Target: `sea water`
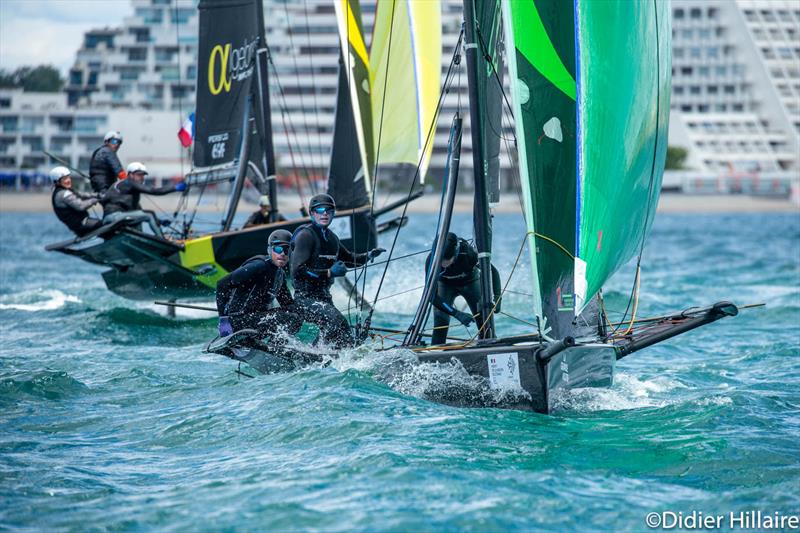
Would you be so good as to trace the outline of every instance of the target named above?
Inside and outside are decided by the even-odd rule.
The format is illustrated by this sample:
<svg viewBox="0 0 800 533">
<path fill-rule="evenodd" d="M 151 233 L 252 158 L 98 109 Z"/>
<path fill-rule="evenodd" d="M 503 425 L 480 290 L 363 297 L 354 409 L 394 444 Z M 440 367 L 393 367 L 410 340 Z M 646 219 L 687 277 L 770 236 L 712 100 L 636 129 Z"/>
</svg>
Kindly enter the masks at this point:
<svg viewBox="0 0 800 533">
<path fill-rule="evenodd" d="M 454 408 L 428 401 L 426 390 L 459 376 L 451 369 L 396 364 L 410 354 L 364 350 L 348 353 L 332 365 L 249 379 L 236 375 L 233 361 L 201 351 L 216 332 L 216 320 L 201 313 L 180 313 L 173 319 L 151 303 L 126 301 L 105 290 L 98 267 L 61 254 L 44 252 L 44 245 L 70 237 L 51 214 L 1 214 L 0 223 L 0 529 L 235 530 L 415 531 L 420 530 L 646 530 L 653 511 L 660 517 L 731 513 L 798 514 L 800 508 L 800 218 L 795 214 L 659 215 L 643 253 L 638 318 L 729 299 L 739 304 L 766 304 L 635 354 L 618 363 L 614 387 L 571 394 L 556 416 L 506 410 Z M 531 332 L 530 274 L 526 249 L 516 261 L 525 228 L 519 215 L 497 215 L 494 220 L 494 261 L 508 287 L 498 327 L 503 334 Z M 373 323 L 405 329 L 413 314 L 423 277 L 423 253 L 391 264 L 379 298 Z M 414 214 L 399 241 L 395 256 L 426 249 L 437 217 Z M 636 265 L 628 264 L 605 287 L 607 308 L 619 319 L 628 304 Z M 380 265 L 368 269 L 365 292 L 374 299 L 382 270 Z M 467 215 L 455 215 L 453 229 L 469 237 L 471 222 Z M 469 337 L 475 331 L 453 326 L 452 336 Z M 355 321 L 358 309 L 348 306 Z"/>
</svg>

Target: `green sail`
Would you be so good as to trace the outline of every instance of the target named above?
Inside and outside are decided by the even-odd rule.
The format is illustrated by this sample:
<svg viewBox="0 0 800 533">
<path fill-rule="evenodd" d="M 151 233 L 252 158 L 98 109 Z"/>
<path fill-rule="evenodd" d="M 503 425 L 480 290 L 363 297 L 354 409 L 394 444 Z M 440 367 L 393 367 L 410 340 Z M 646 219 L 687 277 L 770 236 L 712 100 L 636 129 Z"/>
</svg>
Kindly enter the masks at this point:
<svg viewBox="0 0 800 533">
<path fill-rule="evenodd" d="M 651 224 L 656 207 L 667 140 L 670 50 L 669 9 L 665 2 L 616 0 L 566 2 L 562 0 L 504 0 L 507 51 L 514 103 L 520 167 L 533 271 L 534 311 L 541 320 L 544 333 L 556 338 L 575 333 L 575 318 L 607 279 L 637 252 Z"/>
</svg>

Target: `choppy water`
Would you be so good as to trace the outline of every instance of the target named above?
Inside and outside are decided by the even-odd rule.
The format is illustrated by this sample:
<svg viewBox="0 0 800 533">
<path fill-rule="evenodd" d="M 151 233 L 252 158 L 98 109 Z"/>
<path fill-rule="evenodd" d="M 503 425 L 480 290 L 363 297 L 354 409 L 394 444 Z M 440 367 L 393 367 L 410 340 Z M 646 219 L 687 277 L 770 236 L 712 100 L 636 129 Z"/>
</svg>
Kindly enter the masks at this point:
<svg viewBox="0 0 800 533">
<path fill-rule="evenodd" d="M 229 360 L 200 353 L 204 342 L 214 333 L 215 321 L 197 314 L 168 319 L 154 306 L 125 301 L 105 291 L 97 268 L 73 258 L 44 252 L 43 245 L 68 237 L 53 216 L 1 214 L 0 229 L 0 529 L 96 529 L 387 530 L 644 530 L 648 511 L 720 513 L 750 509 L 788 514 L 800 511 L 800 220 L 797 215 L 659 215 L 645 252 L 640 317 L 730 298 L 740 304 L 765 301 L 768 307 L 741 314 L 623 360 L 613 389 L 578 393 L 559 416 L 488 409 L 458 409 L 425 401 L 421 391 L 444 376 L 419 370 L 385 380 L 386 355 L 353 353 L 332 367 L 247 379 L 238 379 Z M 523 231 L 519 216 L 496 217 L 495 258 L 504 279 L 509 274 Z M 392 268 L 384 296 L 419 285 L 421 256 Z M 383 322 L 405 327 L 414 309 L 415 292 L 381 302 Z M 629 265 L 606 286 L 608 307 L 624 310 L 634 271 Z M 530 317 L 525 297 L 527 268 L 517 269 L 505 308 L 517 317 Z M 434 217 L 415 215 L 400 253 L 423 248 Z M 455 229 L 469 234 L 470 220 L 458 215 Z M 510 322 L 500 325 L 504 332 L 525 331 L 525 325 Z"/>
</svg>

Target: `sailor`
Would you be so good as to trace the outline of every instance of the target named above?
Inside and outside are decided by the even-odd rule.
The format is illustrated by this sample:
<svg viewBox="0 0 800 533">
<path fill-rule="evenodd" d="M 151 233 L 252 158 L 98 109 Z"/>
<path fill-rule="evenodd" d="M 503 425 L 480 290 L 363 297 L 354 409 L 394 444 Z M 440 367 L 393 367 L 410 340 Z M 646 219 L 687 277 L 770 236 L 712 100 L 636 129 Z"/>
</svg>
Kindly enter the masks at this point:
<svg viewBox="0 0 800 533">
<path fill-rule="evenodd" d="M 309 208 L 311 222 L 297 228 L 292 238 L 291 273 L 295 289 L 295 310 L 303 316 L 305 321 L 316 324 L 320 330 L 320 339 L 331 343 L 335 346 L 351 345 L 353 341 L 348 322 L 338 309 L 333 305 L 330 288 L 335 278 L 346 275 L 348 266 L 360 266 L 373 259 L 386 250 L 378 247 L 365 253 L 353 253 L 341 244 L 336 234 L 329 227 L 335 215 L 335 203 L 332 197 L 326 194 L 318 194 L 310 199 Z"/>
<path fill-rule="evenodd" d="M 270 196 L 264 195 L 259 198 L 259 210 L 253 213 L 247 220 L 243 227 L 244 228 L 266 224 L 270 222 L 271 209 L 269 197 Z M 276 212 L 276 221 L 284 221 L 287 219 L 281 214 Z"/>
<path fill-rule="evenodd" d="M 104 210 L 103 224 L 110 224 L 123 219 L 135 222 L 148 222 L 155 235 L 162 236 L 159 223 L 152 211 L 143 211 L 140 204 L 140 194 L 157 195 L 165 195 L 177 191 L 183 191 L 187 188 L 185 183 L 170 184 L 157 188 L 147 186 L 143 182 L 144 178 L 148 173 L 145 165 L 139 162 L 133 162 L 127 168 L 128 178 L 116 181 L 106 192 L 103 200 Z"/>
<path fill-rule="evenodd" d="M 480 298 L 480 270 L 478 266 L 478 255 L 476 249 L 467 241 L 451 232 L 447 235 L 443 251 L 437 291 L 433 299 L 434 311 L 434 329 L 432 337 L 432 345 L 442 344 L 446 341 L 450 318 L 453 317 L 465 326 L 469 325 L 478 314 Z M 498 270 L 492 265 L 492 275 L 494 298 L 497 303 L 494 312 L 500 312 L 501 283 Z M 455 309 L 454 301 L 459 296 L 463 297 L 470 309 L 471 314 Z M 429 254 L 426 263 L 426 276 L 430 269 L 433 254 Z"/>
<path fill-rule="evenodd" d="M 90 167 L 90 180 L 92 188 L 96 193 L 103 193 L 118 179 L 125 179 L 126 174 L 118 157 L 117 153 L 121 146 L 123 141 L 122 134 L 118 131 L 110 131 L 105 134 L 103 145 L 96 149 L 91 156 Z"/>
<path fill-rule="evenodd" d="M 219 314 L 219 334 L 224 337 L 242 329 L 256 329 L 265 333 L 272 333 L 283 329 L 287 335 L 294 335 L 302 325 L 302 318 L 291 311 L 293 300 L 288 285 L 288 265 L 290 249 L 291 233 L 286 230 L 275 230 L 270 235 L 268 241 L 268 256 L 261 255 L 250 258 L 241 266 L 220 280 L 217 285 L 216 303 Z M 276 301 L 281 307 L 275 307 Z"/>
<path fill-rule="evenodd" d="M 62 222 L 79 237 L 83 236 L 102 226 L 101 220 L 90 217 L 88 209 L 99 202 L 99 196 L 95 194 L 83 194 L 72 190 L 72 180 L 70 170 L 63 166 L 57 166 L 50 171 L 50 177 L 54 186 L 51 198 L 53 209 L 58 219 Z"/>
</svg>

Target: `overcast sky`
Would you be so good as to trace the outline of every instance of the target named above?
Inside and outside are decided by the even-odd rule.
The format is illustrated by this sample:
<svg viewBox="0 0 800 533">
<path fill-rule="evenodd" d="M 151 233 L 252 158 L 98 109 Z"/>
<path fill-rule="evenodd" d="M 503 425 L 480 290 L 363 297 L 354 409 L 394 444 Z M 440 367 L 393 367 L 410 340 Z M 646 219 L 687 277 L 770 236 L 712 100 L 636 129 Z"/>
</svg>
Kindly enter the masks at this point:
<svg viewBox="0 0 800 533">
<path fill-rule="evenodd" d="M 0 0 L 0 69 L 11 70 L 24 65 L 50 64 L 57 67 L 64 76 L 73 63 L 76 52 L 81 44 L 84 32 L 92 28 L 108 26 L 112 27 L 121 25 L 122 19 L 132 13 L 130 0 Z"/>
</svg>

